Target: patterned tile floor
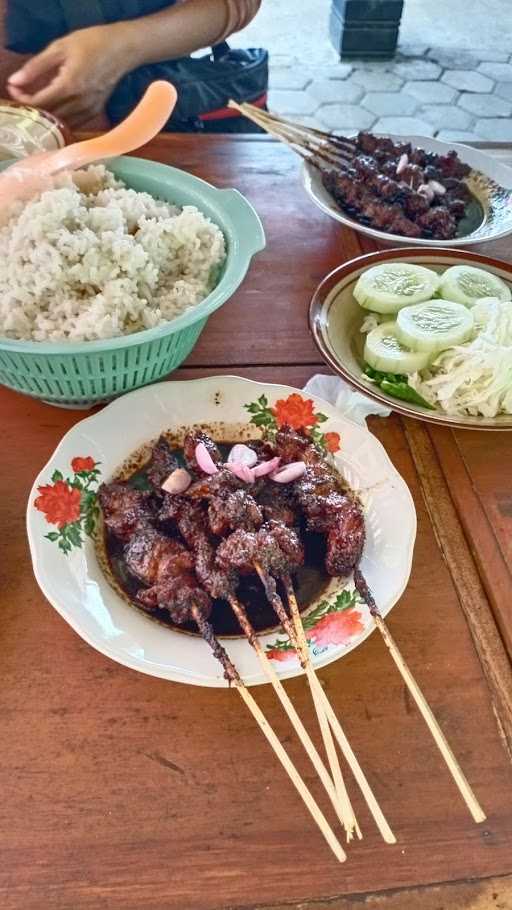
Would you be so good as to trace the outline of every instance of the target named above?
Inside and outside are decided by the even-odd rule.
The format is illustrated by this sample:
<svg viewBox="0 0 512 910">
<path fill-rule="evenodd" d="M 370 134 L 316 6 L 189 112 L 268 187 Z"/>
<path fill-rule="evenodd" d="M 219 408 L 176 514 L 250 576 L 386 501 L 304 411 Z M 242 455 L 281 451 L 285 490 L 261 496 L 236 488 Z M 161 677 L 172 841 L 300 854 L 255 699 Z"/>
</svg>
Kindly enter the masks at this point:
<svg viewBox="0 0 512 910">
<path fill-rule="evenodd" d="M 431 135 L 446 139 L 512 141 L 512 56 L 504 52 L 447 52 L 443 49 L 402 47 L 394 60 L 382 62 L 361 62 L 330 64 L 326 67 L 319 63 L 307 69 L 295 58 L 280 58 L 271 65 L 269 106 L 282 114 L 291 116 L 308 125 L 333 129 L 342 133 L 354 129 L 372 129 L 383 132 Z"/>
<path fill-rule="evenodd" d="M 251 25 L 231 41 L 238 46 L 263 45 L 270 49 L 271 62 L 269 106 L 277 112 L 294 118 L 308 125 L 344 132 L 363 128 L 396 133 L 418 133 L 447 139 L 512 141 L 512 49 L 504 22 L 512 21 L 511 0 L 489 0 L 472 9 L 471 23 L 467 26 L 467 0 L 410 0 L 406 0 L 398 52 L 393 60 L 375 62 L 363 61 L 340 62 L 328 38 L 329 0 L 315 0 L 315 17 L 311 16 L 310 0 L 263 0 L 260 12 Z M 477 34 L 479 50 L 471 50 Z M 488 3 L 492 6 L 493 16 L 489 16 Z M 416 43 L 419 36 L 425 43 Z"/>
</svg>

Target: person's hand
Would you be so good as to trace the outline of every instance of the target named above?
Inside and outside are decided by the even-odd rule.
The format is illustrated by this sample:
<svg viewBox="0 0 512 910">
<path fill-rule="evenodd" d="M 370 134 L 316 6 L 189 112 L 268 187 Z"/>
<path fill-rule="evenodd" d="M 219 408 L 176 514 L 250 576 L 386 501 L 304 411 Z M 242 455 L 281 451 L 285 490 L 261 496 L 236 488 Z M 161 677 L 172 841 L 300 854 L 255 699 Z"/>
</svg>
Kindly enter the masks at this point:
<svg viewBox="0 0 512 910">
<path fill-rule="evenodd" d="M 10 95 L 14 100 L 53 112 L 72 126 L 79 126 L 103 110 L 105 104 L 118 81 L 132 66 L 128 47 L 123 40 L 122 22 L 109 25 L 96 26 L 76 31 L 51 43 L 46 49 L 35 56 L 9 78 L 8 89 Z"/>
</svg>

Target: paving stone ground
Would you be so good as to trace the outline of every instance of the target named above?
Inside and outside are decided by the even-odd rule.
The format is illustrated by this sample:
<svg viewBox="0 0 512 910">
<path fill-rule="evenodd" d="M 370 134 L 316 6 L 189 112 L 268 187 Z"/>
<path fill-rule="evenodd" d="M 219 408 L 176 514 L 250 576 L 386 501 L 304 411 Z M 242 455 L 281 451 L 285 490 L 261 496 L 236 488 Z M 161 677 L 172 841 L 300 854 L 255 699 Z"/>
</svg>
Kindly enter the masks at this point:
<svg viewBox="0 0 512 910">
<path fill-rule="evenodd" d="M 295 57 L 271 63 L 269 105 L 271 109 L 312 126 L 333 129 L 342 133 L 362 128 L 404 134 L 422 134 L 452 140 L 489 140 L 512 141 L 512 54 L 482 51 L 480 60 L 476 51 L 458 53 L 452 49 L 402 46 L 393 60 L 373 62 L 365 61 L 341 62 L 337 64 L 306 66 Z M 486 60 L 490 54 L 500 60 Z"/>
<path fill-rule="evenodd" d="M 328 37 L 328 16 L 330 0 L 315 0 L 315 15 L 312 19 L 310 0 L 264 0 L 260 12 L 251 25 L 231 42 L 238 46 L 263 45 L 271 50 L 269 108 L 306 124 L 343 133 L 363 128 L 405 134 L 424 134 L 454 141 L 491 140 L 512 142 L 512 50 L 507 29 L 498 27 L 498 22 L 512 22 L 512 0 L 488 0 L 477 7 L 463 0 L 407 0 L 398 51 L 393 60 L 383 61 L 339 61 Z M 464 27 L 468 5 L 472 10 L 471 22 Z M 491 6 L 494 16 L 488 17 Z M 419 44 L 416 35 L 425 41 Z M 478 50 L 470 49 L 478 43 Z"/>
</svg>

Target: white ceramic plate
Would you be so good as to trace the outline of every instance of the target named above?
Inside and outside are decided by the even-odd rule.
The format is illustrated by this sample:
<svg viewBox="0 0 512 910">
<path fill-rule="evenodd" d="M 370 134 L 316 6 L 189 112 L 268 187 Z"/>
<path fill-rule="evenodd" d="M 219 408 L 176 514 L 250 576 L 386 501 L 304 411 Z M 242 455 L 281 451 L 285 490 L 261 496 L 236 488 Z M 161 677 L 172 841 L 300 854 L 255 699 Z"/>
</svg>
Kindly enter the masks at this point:
<svg viewBox="0 0 512 910">
<path fill-rule="evenodd" d="M 483 269 L 496 275 L 512 288 L 512 264 L 480 254 L 467 251 L 458 251 L 447 248 L 434 250 L 411 248 L 403 248 L 376 252 L 358 257 L 341 265 L 325 277 L 316 290 L 310 304 L 309 317 L 310 329 L 321 354 L 333 370 L 357 389 L 369 397 L 386 405 L 402 415 L 454 428 L 467 429 L 512 431 L 512 415 L 503 414 L 496 417 L 449 415 L 439 408 L 432 410 L 390 396 L 365 377 L 363 352 L 364 338 L 360 330 L 367 311 L 359 306 L 353 294 L 354 287 L 361 274 L 370 267 L 380 263 L 403 260 L 410 263 L 422 265 L 440 273 L 455 265 L 466 265 Z"/>
<path fill-rule="evenodd" d="M 449 150 L 455 150 L 462 161 L 468 164 L 478 175 L 471 178 L 470 187 L 481 203 L 483 211 L 483 219 L 469 234 L 447 241 L 418 238 L 410 238 L 378 230 L 362 224 L 343 212 L 323 185 L 320 173 L 305 161 L 302 166 L 301 175 L 303 186 L 315 204 L 329 216 L 353 229 L 386 243 L 394 245 L 404 243 L 409 246 L 450 247 L 464 247 L 497 239 L 512 233 L 512 169 L 483 151 L 460 144 L 444 142 L 433 138 L 418 136 L 401 136 L 389 135 L 395 142 L 409 142 L 413 145 L 445 156 Z"/>
<path fill-rule="evenodd" d="M 110 480 L 130 454 L 168 429 L 179 432 L 194 425 L 205 425 L 212 433 L 225 427 L 227 439 L 256 437 L 259 432 L 248 425 L 247 405 L 265 397 L 269 408 L 279 402 L 277 414 L 299 422 L 301 415 L 324 414 L 327 419 L 318 426 L 318 431 L 341 435 L 341 450 L 334 456 L 339 469 L 360 494 L 365 508 L 368 535 L 361 566 L 385 616 L 403 592 L 409 578 L 416 527 L 416 515 L 410 492 L 379 442 L 367 430 L 342 417 L 332 406 L 285 386 L 262 384 L 230 376 L 180 382 L 167 382 L 142 388 L 114 401 L 102 411 L 78 423 L 65 436 L 35 482 L 28 502 L 27 527 L 35 575 L 44 595 L 79 635 L 96 649 L 124 665 L 158 677 L 205 686 L 226 686 L 221 669 L 202 638 L 161 626 L 125 601 L 111 586 L 101 568 L 94 541 L 84 533 L 85 516 L 78 517 L 79 496 L 73 482 L 94 491 L 99 480 Z M 342 597 L 343 584 L 336 578 L 321 602 L 312 605 L 306 617 L 315 665 L 321 666 L 339 658 L 365 640 L 375 626 L 366 607 L 357 602 L 350 585 Z M 300 667 L 281 629 L 262 634 L 261 639 L 283 678 L 300 674 Z M 266 682 L 255 654 L 244 638 L 222 639 L 247 684 Z M 64 537 L 70 552 L 63 554 L 58 545 Z M 100 474 L 91 474 L 93 463 Z M 337 436 L 328 437 L 336 446 Z"/>
</svg>

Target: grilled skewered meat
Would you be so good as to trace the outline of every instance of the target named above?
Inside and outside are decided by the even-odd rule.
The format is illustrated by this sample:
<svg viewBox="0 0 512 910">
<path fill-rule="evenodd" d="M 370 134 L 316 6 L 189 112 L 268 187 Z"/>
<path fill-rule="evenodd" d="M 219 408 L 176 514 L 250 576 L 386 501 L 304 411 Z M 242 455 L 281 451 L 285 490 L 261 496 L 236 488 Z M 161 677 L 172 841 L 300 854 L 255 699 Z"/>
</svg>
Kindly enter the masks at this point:
<svg viewBox="0 0 512 910">
<path fill-rule="evenodd" d="M 347 577 L 358 564 L 362 555 L 365 538 L 365 531 L 364 518 L 361 508 L 357 502 L 347 498 L 343 506 L 333 519 L 327 534 L 327 552 L 325 564 L 328 573 L 333 576 Z"/>
<path fill-rule="evenodd" d="M 394 233 L 409 237 L 421 237 L 446 240 L 455 237 L 458 223 L 465 213 L 466 205 L 473 197 L 463 179 L 470 173 L 470 168 L 460 160 L 454 150 L 443 156 L 412 147 L 410 143 L 396 143 L 391 140 L 361 132 L 355 142 L 355 153 L 348 162 L 327 170 L 322 167 L 322 181 L 340 207 L 360 222 L 389 233 Z"/>
<path fill-rule="evenodd" d="M 105 525 L 118 539 L 126 542 L 138 528 L 148 527 L 154 518 L 154 512 L 149 494 L 135 489 L 124 482 L 115 482 L 108 484 L 102 484 L 99 490 L 99 500 L 103 514 Z"/>
<path fill-rule="evenodd" d="M 204 475 L 190 486 L 186 492 L 187 497 L 198 500 L 204 499 L 208 500 L 221 494 L 243 489 L 247 486 L 230 471 L 226 468 L 220 468 L 217 474 L 209 475 Z"/>
<path fill-rule="evenodd" d="M 211 612 L 211 601 L 208 595 L 197 583 L 193 576 L 180 576 L 176 578 L 171 577 L 148 589 L 141 589 L 136 596 L 137 601 L 141 606 L 150 611 L 157 608 L 166 609 L 174 622 L 179 625 L 195 620 L 194 609 L 198 609 L 206 620 Z"/>
<path fill-rule="evenodd" d="M 308 528 L 327 534 L 327 552 L 325 566 L 330 575 L 347 576 L 357 564 L 362 554 L 365 538 L 364 516 L 357 500 L 343 488 L 339 475 L 324 461 L 320 453 L 308 439 L 290 428 L 283 428 L 276 436 L 275 451 L 285 461 L 305 460 L 307 466 L 306 471 L 293 485 L 294 494 L 307 520 Z"/>
<path fill-rule="evenodd" d="M 207 622 L 215 600 L 233 598 L 242 575 L 260 574 L 269 600 L 276 609 L 280 603 L 275 580 L 291 574 L 305 562 L 301 535 L 305 527 L 326 537 L 325 567 L 330 574 L 347 575 L 358 563 L 364 542 L 364 520 L 359 504 L 321 452 L 305 434 L 282 426 L 273 440 L 255 444 L 261 461 L 278 455 L 283 465 L 298 461 L 306 463 L 306 471 L 299 479 L 288 484 L 275 483 L 267 476 L 248 486 L 223 466 L 215 475 L 202 475 L 182 494 L 171 494 L 161 489 L 161 484 L 177 464 L 164 436 L 156 443 L 146 470 L 154 488 L 153 492 L 140 491 L 122 482 L 102 486 L 99 493 L 106 526 L 124 546 L 124 561 L 130 575 L 141 584 L 134 598 L 145 610 L 165 609 L 177 624 L 201 620 L 200 632 L 213 636 L 213 631 Z M 198 442 L 203 442 L 212 457 L 217 457 L 215 444 L 205 433 L 187 437 L 189 465 Z M 250 590 L 254 580 L 247 579 L 247 585 Z"/>
<path fill-rule="evenodd" d="M 266 521 L 275 520 L 291 527 L 297 524 L 299 520 L 299 516 L 296 504 L 294 501 L 293 490 L 289 485 L 266 484 L 258 496 L 257 501 Z"/>
<path fill-rule="evenodd" d="M 295 484 L 297 497 L 307 517 L 308 527 L 327 534 L 327 552 L 325 564 L 328 573 L 334 576 L 348 576 L 358 562 L 362 554 L 365 537 L 364 517 L 359 503 L 352 497 L 340 492 L 329 471 L 325 471 L 322 465 L 309 467 L 304 475 Z"/>
<path fill-rule="evenodd" d="M 160 493 L 162 484 L 174 470 L 179 467 L 179 463 L 173 455 L 168 442 L 164 436 L 161 436 L 153 447 L 151 459 L 146 470 L 146 474 L 151 484 L 156 491 Z"/>
<path fill-rule="evenodd" d="M 241 574 L 252 574 L 257 562 L 265 572 L 279 577 L 292 572 L 304 563 L 304 553 L 301 541 L 296 531 L 279 522 L 271 521 L 264 525 L 256 532 L 237 530 L 222 541 L 217 548 L 216 564 L 225 570 L 234 569 Z"/>
<path fill-rule="evenodd" d="M 239 490 L 224 496 L 219 495 L 211 499 L 208 508 L 208 518 L 211 531 L 215 536 L 224 536 L 231 531 L 240 528 L 244 530 L 256 530 L 263 522 L 263 513 L 257 502 L 250 494 L 243 490 Z"/>
<path fill-rule="evenodd" d="M 311 440 L 304 435 L 287 426 L 283 426 L 277 433 L 275 439 L 272 450 L 272 455 L 278 455 L 281 459 L 282 464 L 287 464 L 293 462 L 302 460 L 307 464 L 316 464 L 322 462 L 322 456 L 318 449 L 311 444 Z"/>
<path fill-rule="evenodd" d="M 233 571 L 225 570 L 215 564 L 215 548 L 211 540 L 207 514 L 200 503 L 191 500 L 184 496 L 174 496 L 166 494 L 163 505 L 159 513 L 159 520 L 165 522 L 173 519 L 181 536 L 194 556 L 194 564 L 197 577 L 205 589 L 214 598 L 227 598 L 235 591 L 237 579 Z"/>
<path fill-rule="evenodd" d="M 136 531 L 132 536 L 124 551 L 126 565 L 132 574 L 149 586 L 153 585 L 170 577 L 176 577 L 183 574 L 190 574 L 194 567 L 193 555 L 178 541 L 165 536 L 152 528 Z"/>
<path fill-rule="evenodd" d="M 136 593 L 138 602 L 147 609 L 163 608 L 167 609 L 174 621 L 179 624 L 193 620 L 193 606 L 198 607 L 206 618 L 211 613 L 211 602 L 205 591 L 200 587 L 193 573 L 194 561 L 191 553 L 178 541 L 164 536 L 153 528 L 148 528 L 134 533 L 124 552 L 126 564 L 130 572 L 149 587 Z"/>
</svg>

